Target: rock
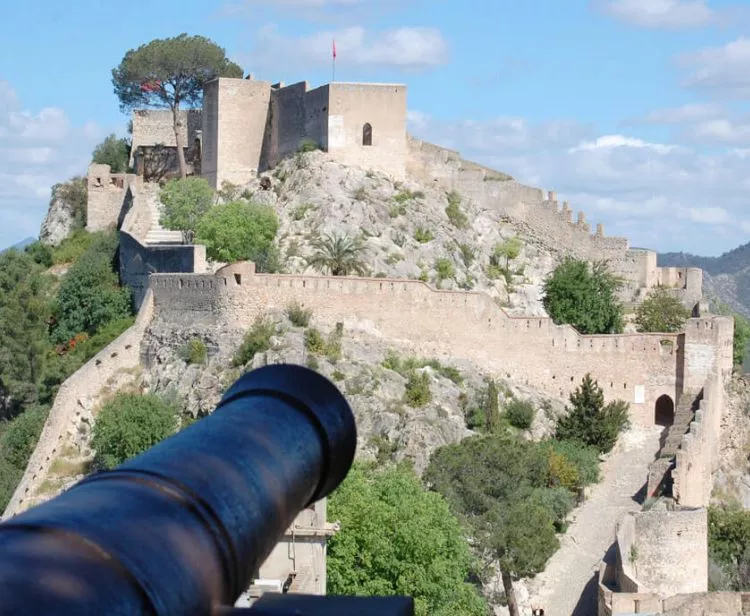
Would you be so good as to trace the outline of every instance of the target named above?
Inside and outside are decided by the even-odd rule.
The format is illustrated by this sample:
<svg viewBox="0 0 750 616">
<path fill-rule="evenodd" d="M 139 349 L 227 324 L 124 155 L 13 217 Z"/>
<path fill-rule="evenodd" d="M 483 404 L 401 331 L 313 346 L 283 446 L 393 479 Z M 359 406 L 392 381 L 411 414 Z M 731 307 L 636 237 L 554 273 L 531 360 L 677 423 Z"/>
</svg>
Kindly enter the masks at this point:
<svg viewBox="0 0 750 616">
<path fill-rule="evenodd" d="M 78 177 L 68 182 L 54 185 L 49 209 L 41 226 L 39 239 L 43 243 L 55 247 L 72 234 L 77 224 L 76 215 L 76 210 L 83 205 L 85 208 L 85 182 Z"/>
</svg>

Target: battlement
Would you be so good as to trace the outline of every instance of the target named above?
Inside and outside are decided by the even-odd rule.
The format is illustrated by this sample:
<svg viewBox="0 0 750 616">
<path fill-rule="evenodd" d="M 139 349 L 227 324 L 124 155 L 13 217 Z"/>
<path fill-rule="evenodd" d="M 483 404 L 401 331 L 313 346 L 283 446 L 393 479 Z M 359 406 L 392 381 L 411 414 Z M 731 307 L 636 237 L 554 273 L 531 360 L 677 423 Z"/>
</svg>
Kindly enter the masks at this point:
<svg viewBox="0 0 750 616">
<path fill-rule="evenodd" d="M 665 394 L 676 400 L 683 390 L 685 363 L 695 364 L 701 379 L 701 363 L 726 330 L 709 319 L 690 320 L 690 330 L 680 334 L 581 335 L 569 326 L 559 326 L 547 317 L 511 317 L 485 293 L 435 289 L 417 280 L 257 274 L 252 263 L 239 263 L 220 269 L 215 275 L 153 274 L 150 279 L 156 317 L 175 321 L 221 323 L 230 328 L 245 330 L 258 316 L 270 311 L 283 311 L 293 301 L 312 309 L 320 324 L 344 323 L 347 329 L 374 331 L 405 351 L 441 358 L 465 358 L 487 367 L 497 375 L 538 388 L 555 397 L 566 398 L 588 372 L 601 383 L 607 399 L 624 399 L 631 404 L 634 422 L 653 425 L 656 399 Z M 715 352 L 708 364 L 715 365 L 718 361 Z M 700 346 L 704 336 L 709 349 Z"/>
</svg>

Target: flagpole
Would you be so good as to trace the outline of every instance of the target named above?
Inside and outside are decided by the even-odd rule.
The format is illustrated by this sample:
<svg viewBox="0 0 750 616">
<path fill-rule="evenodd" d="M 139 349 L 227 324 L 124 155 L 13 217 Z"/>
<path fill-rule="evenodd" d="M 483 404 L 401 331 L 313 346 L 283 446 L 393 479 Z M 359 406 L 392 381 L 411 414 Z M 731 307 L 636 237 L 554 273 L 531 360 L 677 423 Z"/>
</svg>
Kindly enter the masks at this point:
<svg viewBox="0 0 750 616">
<path fill-rule="evenodd" d="M 335 81 L 336 55 L 337 57 L 336 50 L 335 39 L 333 39 L 332 52 L 332 83 L 336 82 Z"/>
</svg>

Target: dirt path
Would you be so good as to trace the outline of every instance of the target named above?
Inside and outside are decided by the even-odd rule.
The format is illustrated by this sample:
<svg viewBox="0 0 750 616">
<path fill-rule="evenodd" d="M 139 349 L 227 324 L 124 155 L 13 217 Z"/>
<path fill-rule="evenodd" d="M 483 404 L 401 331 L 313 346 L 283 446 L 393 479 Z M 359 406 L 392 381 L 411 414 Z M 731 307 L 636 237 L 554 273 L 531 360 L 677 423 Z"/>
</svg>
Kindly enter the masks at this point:
<svg viewBox="0 0 750 616">
<path fill-rule="evenodd" d="M 633 428 L 622 436 L 612 456 L 602 464 L 602 481 L 594 487 L 588 500 L 574 512 L 567 533 L 561 537 L 561 548 L 550 560 L 545 571 L 528 583 L 531 605 L 545 608 L 545 616 L 597 616 L 596 583 L 592 580 L 602 558 L 613 543 L 616 523 L 628 512 L 640 510 L 641 506 L 635 499 L 647 480 L 647 467 L 658 451 L 660 428 Z"/>
</svg>

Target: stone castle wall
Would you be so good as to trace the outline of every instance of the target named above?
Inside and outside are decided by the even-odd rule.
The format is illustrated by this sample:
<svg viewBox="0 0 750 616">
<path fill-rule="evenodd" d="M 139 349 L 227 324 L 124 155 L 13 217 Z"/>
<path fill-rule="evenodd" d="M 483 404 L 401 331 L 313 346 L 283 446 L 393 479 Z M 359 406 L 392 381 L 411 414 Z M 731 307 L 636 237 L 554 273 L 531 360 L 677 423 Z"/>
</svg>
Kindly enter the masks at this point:
<svg viewBox="0 0 750 616">
<path fill-rule="evenodd" d="M 50 466 L 68 434 L 75 434 L 82 409 L 92 400 L 96 399 L 104 386 L 119 373 L 137 368 L 140 364 L 140 343 L 153 315 L 152 296 L 148 295 L 142 306 L 134 325 L 92 358 L 61 385 L 48 416 L 36 447 L 28 463 L 23 476 L 3 514 L 3 521 L 24 510 L 46 478 Z"/>
<path fill-rule="evenodd" d="M 162 110 L 140 109 L 134 111 L 132 115 L 132 142 L 130 164 L 131 168 L 135 165 L 134 156 L 140 147 L 166 146 L 172 148 L 176 147 L 176 140 L 173 125 L 173 116 L 171 110 Z M 181 124 L 180 129 L 183 145 L 186 149 L 192 147 L 202 128 L 202 109 L 181 109 L 179 113 Z"/>
<path fill-rule="evenodd" d="M 661 285 L 677 289 L 684 303 L 692 309 L 702 298 L 702 270 L 695 268 L 658 268 L 656 252 L 639 249 L 630 249 L 626 238 L 605 236 L 603 225 L 598 224 L 593 234 L 584 212 L 578 212 L 574 221 L 574 214 L 567 202 L 560 205 L 554 192 L 546 193 L 540 189 L 529 187 L 505 178 L 497 172 L 472 162 L 463 160 L 458 152 L 409 137 L 406 169 L 410 176 L 427 185 L 437 181 L 447 190 L 456 192 L 525 226 L 549 247 L 582 259 L 593 261 L 605 259 L 609 261 L 613 272 L 625 279 L 624 297 L 636 298 L 648 289 Z"/>
<path fill-rule="evenodd" d="M 102 164 L 91 164 L 88 171 L 87 182 L 87 192 L 88 196 L 87 209 L 87 222 L 86 229 L 91 232 L 102 231 L 120 226 L 132 203 L 133 195 L 132 187 L 138 179 L 134 174 L 112 174 L 110 166 Z"/>
<path fill-rule="evenodd" d="M 365 328 L 407 351 L 440 358 L 462 358 L 479 363 L 498 375 L 539 388 L 552 396 L 567 397 L 589 371 L 601 385 L 608 400 L 622 399 L 630 403 L 634 422 L 653 425 L 655 401 L 664 393 L 676 401 L 684 385 L 685 349 L 694 343 L 688 334 L 638 334 L 583 336 L 568 326 L 556 326 L 551 319 L 510 317 L 484 293 L 436 290 L 418 281 L 283 275 L 256 275 L 251 262 L 222 268 L 216 275 L 186 275 L 156 274 L 151 279 L 156 315 L 164 319 L 222 322 L 232 328 L 246 329 L 262 313 L 283 309 L 295 300 L 313 310 L 317 318 L 331 326 L 340 320 L 348 328 Z M 724 317 L 692 320 L 703 339 L 725 336 Z M 698 371 L 720 360 L 694 364 Z M 695 376 L 705 381 L 706 373 Z"/>
</svg>

